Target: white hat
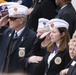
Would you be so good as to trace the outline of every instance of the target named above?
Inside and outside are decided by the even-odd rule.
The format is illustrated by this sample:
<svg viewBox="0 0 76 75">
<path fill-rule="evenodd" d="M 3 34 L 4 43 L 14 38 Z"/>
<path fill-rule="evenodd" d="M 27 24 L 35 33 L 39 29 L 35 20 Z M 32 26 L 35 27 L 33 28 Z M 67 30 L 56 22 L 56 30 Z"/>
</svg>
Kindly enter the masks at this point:
<svg viewBox="0 0 76 75">
<path fill-rule="evenodd" d="M 8 7 L 9 16 L 12 16 L 20 14 L 27 15 L 28 15 L 28 7 L 21 5 L 12 5 Z"/>
<path fill-rule="evenodd" d="M 68 22 L 67 22 L 64 20 L 56 18 L 52 19 L 51 19 L 48 24 L 50 28 L 50 29 L 63 27 L 67 29 L 69 28 L 69 26 Z"/>
<path fill-rule="evenodd" d="M 39 18 L 38 23 L 38 28 L 49 28 L 49 25 L 47 23 L 50 21 L 47 19 L 43 18 Z"/>
</svg>

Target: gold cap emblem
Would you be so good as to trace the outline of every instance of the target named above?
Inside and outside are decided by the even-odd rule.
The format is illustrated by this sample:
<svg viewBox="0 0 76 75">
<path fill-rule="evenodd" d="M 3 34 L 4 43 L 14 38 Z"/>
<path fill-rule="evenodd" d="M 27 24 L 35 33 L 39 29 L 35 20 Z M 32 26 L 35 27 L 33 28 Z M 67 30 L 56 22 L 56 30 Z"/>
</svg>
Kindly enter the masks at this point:
<svg viewBox="0 0 76 75">
<path fill-rule="evenodd" d="M 17 12 L 19 10 L 16 8 L 14 8 L 14 11 Z"/>
<path fill-rule="evenodd" d="M 54 29 L 54 24 L 53 23 L 50 25 L 52 29 L 53 27 Z"/>
</svg>

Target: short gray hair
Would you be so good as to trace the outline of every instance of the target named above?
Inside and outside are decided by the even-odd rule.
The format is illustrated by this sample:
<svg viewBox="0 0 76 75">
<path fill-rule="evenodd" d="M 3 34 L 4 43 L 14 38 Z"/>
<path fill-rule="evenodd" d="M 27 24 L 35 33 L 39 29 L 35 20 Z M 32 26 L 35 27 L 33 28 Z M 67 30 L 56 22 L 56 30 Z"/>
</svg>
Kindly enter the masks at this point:
<svg viewBox="0 0 76 75">
<path fill-rule="evenodd" d="M 26 24 L 27 20 L 27 15 L 21 14 L 20 13 L 18 17 L 20 17 L 24 18 L 24 21 Z"/>
</svg>

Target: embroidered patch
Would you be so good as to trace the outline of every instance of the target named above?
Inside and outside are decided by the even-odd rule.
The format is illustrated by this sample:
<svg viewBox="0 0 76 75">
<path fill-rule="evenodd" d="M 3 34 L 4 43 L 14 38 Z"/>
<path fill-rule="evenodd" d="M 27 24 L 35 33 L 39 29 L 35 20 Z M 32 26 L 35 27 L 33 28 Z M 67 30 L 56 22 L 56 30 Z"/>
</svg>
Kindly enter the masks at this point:
<svg viewBox="0 0 76 75">
<path fill-rule="evenodd" d="M 56 57 L 54 63 L 55 61 L 55 64 L 59 65 L 62 61 L 60 57 Z"/>
<path fill-rule="evenodd" d="M 17 12 L 19 10 L 16 8 L 14 8 L 14 11 Z"/>
<path fill-rule="evenodd" d="M 25 55 L 25 48 L 19 48 L 19 54 L 18 52 L 19 57 L 24 57 Z"/>
<path fill-rule="evenodd" d="M 53 27 L 54 29 L 54 24 L 53 23 L 50 25 L 52 29 Z"/>
</svg>

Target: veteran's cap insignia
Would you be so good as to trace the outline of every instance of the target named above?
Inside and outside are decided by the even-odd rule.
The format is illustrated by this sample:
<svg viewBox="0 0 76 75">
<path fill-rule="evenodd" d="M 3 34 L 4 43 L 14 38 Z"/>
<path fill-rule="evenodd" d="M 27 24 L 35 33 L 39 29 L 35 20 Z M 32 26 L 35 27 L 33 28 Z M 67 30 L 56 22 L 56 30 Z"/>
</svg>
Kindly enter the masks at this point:
<svg viewBox="0 0 76 75">
<path fill-rule="evenodd" d="M 54 29 L 54 24 L 53 23 L 50 25 L 52 29 L 53 27 Z"/>
</svg>

